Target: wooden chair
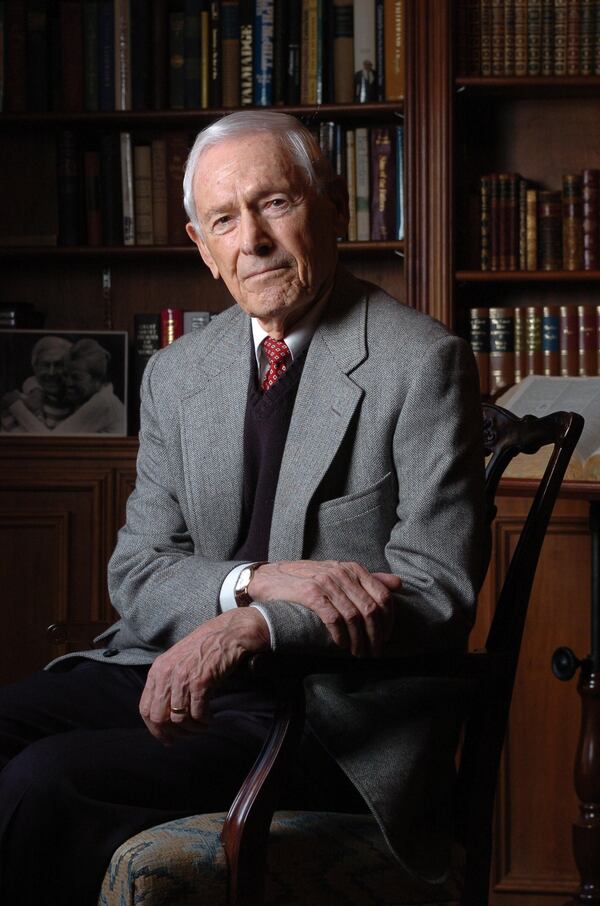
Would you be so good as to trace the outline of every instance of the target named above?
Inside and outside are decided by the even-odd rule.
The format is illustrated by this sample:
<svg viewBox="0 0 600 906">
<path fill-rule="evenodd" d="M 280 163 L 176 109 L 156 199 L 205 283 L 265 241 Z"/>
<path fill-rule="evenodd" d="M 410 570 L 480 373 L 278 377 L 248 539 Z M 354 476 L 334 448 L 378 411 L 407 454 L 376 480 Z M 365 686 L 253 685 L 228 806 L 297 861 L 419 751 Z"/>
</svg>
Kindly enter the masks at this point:
<svg viewBox="0 0 600 906">
<path fill-rule="evenodd" d="M 119 848 L 106 875 L 100 900 L 101 906 L 130 906 L 143 901 L 146 906 L 202 906 L 257 906 L 368 902 L 389 906 L 431 902 L 471 906 L 486 906 L 488 895 L 492 840 L 492 819 L 497 776 L 530 593 L 543 540 L 567 465 L 584 425 L 580 415 L 560 411 L 538 419 L 528 415 L 521 419 L 494 405 L 483 404 L 485 447 L 489 458 L 486 469 L 486 505 L 490 524 L 497 512 L 494 500 L 501 475 L 509 462 L 519 453 L 531 454 L 552 443 L 551 457 L 540 481 L 507 572 L 484 650 L 462 654 L 338 661 L 325 657 L 261 655 L 249 665 L 256 674 L 272 677 L 282 691 L 281 710 L 261 753 L 228 813 L 185 818 L 142 833 Z M 341 670 L 403 676 L 463 678 L 472 688 L 461 749 L 458 782 L 457 844 L 464 855 L 464 880 L 446 885 L 437 896 L 408 878 L 389 854 L 375 820 L 370 815 L 337 815 L 322 813 L 274 813 L 288 761 L 300 737 L 303 720 L 303 677 L 310 674 L 336 672 Z"/>
</svg>

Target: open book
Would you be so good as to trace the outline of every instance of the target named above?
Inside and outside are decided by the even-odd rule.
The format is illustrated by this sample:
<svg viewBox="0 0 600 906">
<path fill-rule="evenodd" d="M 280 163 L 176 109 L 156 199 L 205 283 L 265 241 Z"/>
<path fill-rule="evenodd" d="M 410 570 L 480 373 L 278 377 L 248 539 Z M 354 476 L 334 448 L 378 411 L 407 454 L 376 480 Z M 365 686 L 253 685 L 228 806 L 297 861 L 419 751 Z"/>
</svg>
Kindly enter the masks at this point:
<svg viewBox="0 0 600 906">
<path fill-rule="evenodd" d="M 571 480 L 600 481 L 600 377 L 549 377 L 537 375 L 530 375 L 498 398 L 497 403 L 520 417 L 529 414 L 540 417 L 554 411 L 574 411 L 584 416 L 585 424 L 581 436 L 568 467 L 565 478 Z M 551 454 L 552 446 L 546 446 L 533 455 L 519 454 L 509 465 L 505 473 L 505 477 L 536 478 L 541 476 Z"/>
</svg>

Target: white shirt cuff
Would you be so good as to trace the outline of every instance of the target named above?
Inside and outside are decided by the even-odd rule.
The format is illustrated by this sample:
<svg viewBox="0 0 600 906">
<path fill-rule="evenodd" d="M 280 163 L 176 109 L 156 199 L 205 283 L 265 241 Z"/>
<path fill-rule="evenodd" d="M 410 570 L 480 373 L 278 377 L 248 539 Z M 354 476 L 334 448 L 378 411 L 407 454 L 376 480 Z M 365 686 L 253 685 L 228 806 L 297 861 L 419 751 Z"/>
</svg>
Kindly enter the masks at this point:
<svg viewBox="0 0 600 906">
<path fill-rule="evenodd" d="M 219 597 L 219 603 L 221 612 L 225 612 L 233 609 L 237 607 L 235 600 L 235 588 L 239 575 L 246 566 L 252 565 L 255 561 L 250 561 L 246 563 L 239 564 L 230 571 L 225 578 L 222 584 Z M 267 624 L 269 631 L 271 649 L 273 649 L 273 630 L 267 612 L 258 603 L 254 603 L 249 606 L 256 608 L 261 613 Z"/>
</svg>

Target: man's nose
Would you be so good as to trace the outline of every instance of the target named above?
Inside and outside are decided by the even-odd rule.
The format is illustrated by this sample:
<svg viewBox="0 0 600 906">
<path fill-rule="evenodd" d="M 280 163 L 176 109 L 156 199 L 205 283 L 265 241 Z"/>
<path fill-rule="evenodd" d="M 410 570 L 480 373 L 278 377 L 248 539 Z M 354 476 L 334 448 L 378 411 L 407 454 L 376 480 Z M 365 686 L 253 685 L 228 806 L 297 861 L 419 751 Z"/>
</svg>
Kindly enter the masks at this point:
<svg viewBox="0 0 600 906">
<path fill-rule="evenodd" d="M 240 220 L 240 248 L 242 253 L 249 255 L 259 255 L 263 256 L 269 253 L 273 247 L 273 241 L 260 215 L 252 211 L 243 211 Z"/>
</svg>

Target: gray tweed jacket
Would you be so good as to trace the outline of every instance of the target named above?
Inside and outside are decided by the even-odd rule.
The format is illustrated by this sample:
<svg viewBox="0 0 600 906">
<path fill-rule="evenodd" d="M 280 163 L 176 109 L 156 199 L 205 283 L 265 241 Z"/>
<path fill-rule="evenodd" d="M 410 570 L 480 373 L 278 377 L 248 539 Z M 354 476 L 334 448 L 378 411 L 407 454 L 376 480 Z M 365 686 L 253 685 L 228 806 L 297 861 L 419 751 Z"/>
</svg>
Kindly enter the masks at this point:
<svg viewBox="0 0 600 906">
<path fill-rule="evenodd" d="M 482 428 L 477 375 L 469 347 L 437 322 L 398 303 L 375 286 L 358 280 L 340 268 L 333 295 L 309 348 L 284 451 L 274 509 L 269 549 L 270 560 L 307 558 L 357 560 L 371 570 L 387 570 L 402 576 L 404 586 L 398 597 L 394 650 L 410 652 L 463 647 L 472 624 L 484 549 Z M 212 321 L 203 331 L 187 335 L 154 356 L 144 373 L 137 481 L 109 568 L 109 591 L 121 619 L 100 638 L 105 646 L 117 651 L 111 663 L 140 664 L 149 662 L 204 621 L 217 615 L 220 584 L 232 567 L 241 514 L 243 429 L 250 360 L 251 329 L 248 317 L 236 305 Z M 307 683 L 307 720 L 362 793 L 398 858 L 411 871 L 430 880 L 443 879 L 448 862 L 459 690 L 452 683 L 426 680 L 359 681 L 314 675 Z M 264 603 L 276 650 L 329 648 L 330 638 L 319 618 L 298 604 L 280 601 Z M 102 659 L 102 649 L 83 653 L 86 657 Z"/>
</svg>

